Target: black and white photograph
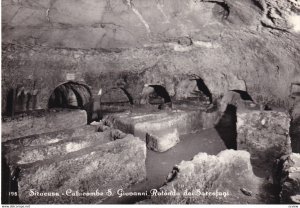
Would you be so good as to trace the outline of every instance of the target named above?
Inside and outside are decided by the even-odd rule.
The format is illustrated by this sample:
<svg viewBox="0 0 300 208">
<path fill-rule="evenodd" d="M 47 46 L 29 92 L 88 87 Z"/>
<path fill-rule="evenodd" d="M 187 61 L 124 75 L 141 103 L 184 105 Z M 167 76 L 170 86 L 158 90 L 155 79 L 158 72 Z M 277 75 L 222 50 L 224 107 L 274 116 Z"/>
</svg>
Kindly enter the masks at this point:
<svg viewBox="0 0 300 208">
<path fill-rule="evenodd" d="M 1 208 L 27 208 L 31 206 L 82 205 L 88 206 L 125 205 L 143 206 L 156 205 L 182 205 L 193 204 L 201 207 L 207 205 L 262 205 L 268 207 L 280 204 L 287 208 L 300 208 L 300 0 L 1 0 Z"/>
</svg>

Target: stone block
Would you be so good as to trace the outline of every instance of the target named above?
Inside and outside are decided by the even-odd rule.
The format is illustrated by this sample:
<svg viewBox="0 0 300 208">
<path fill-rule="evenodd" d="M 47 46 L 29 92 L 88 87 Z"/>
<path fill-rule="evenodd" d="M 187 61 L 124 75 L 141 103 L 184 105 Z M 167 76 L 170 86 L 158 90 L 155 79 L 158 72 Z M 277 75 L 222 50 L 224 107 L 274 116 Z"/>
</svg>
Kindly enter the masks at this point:
<svg viewBox="0 0 300 208">
<path fill-rule="evenodd" d="M 44 133 L 57 131 L 65 129 L 69 129 L 79 127 L 87 124 L 87 115 L 85 111 L 81 110 L 70 110 L 66 109 L 62 110 L 54 110 L 52 109 L 39 114 L 27 115 L 23 117 L 17 117 L 10 121 L 2 122 L 2 142 L 14 139 L 31 135 L 40 134 Z"/>
<path fill-rule="evenodd" d="M 157 132 L 147 133 L 146 136 L 146 140 L 147 148 L 158 152 L 162 152 L 166 151 L 171 148 L 175 146 L 176 144 L 180 142 L 179 136 L 178 132 L 176 128 L 172 129 L 168 129 Z"/>
<path fill-rule="evenodd" d="M 20 166 L 21 171 L 18 181 L 19 198 L 21 203 L 32 204 L 55 204 L 59 203 L 70 204 L 77 204 L 82 203 L 87 204 L 94 203 L 98 203 L 108 197 L 107 193 L 110 188 L 113 195 L 117 189 L 123 188 L 124 189 L 128 187 L 132 184 L 137 183 L 145 179 L 146 175 L 145 159 L 146 159 L 146 144 L 138 138 L 128 135 L 126 138 L 100 145 L 97 145 L 74 152 L 68 153 L 67 155 L 54 159 L 46 160 L 29 165 Z M 40 196 L 45 194 L 49 196 Z"/>
<path fill-rule="evenodd" d="M 258 167 L 260 166 L 265 167 L 269 165 L 271 168 L 275 160 L 279 158 L 284 155 L 291 153 L 291 143 L 289 135 L 290 122 L 290 118 L 288 114 L 284 112 L 270 111 L 265 111 L 254 110 L 250 111 L 237 111 L 237 149 L 241 150 L 245 150 L 249 151 L 251 155 L 251 159 L 255 162 Z"/>
<path fill-rule="evenodd" d="M 265 194 L 262 191 L 263 180 L 255 176 L 252 170 L 249 153 L 245 151 L 225 150 L 216 155 L 208 155 L 205 153 L 199 153 L 190 161 L 183 161 L 174 168 L 167 178 L 166 184 L 158 190 L 154 189 L 151 192 L 151 199 L 144 202 L 146 204 L 202 204 L 227 204 L 266 203 L 263 198 Z"/>
<path fill-rule="evenodd" d="M 209 128 L 213 128 L 215 120 L 217 117 L 217 112 L 206 112 L 199 110 L 184 111 L 182 110 L 175 110 L 169 112 L 161 111 L 163 112 L 145 113 L 120 113 L 104 118 L 106 124 L 108 123 L 115 128 L 119 129 L 124 132 L 133 134 L 138 137 L 145 141 L 147 132 L 156 132 L 168 129 L 172 129 L 177 128 L 179 135 L 181 135 Z"/>
</svg>

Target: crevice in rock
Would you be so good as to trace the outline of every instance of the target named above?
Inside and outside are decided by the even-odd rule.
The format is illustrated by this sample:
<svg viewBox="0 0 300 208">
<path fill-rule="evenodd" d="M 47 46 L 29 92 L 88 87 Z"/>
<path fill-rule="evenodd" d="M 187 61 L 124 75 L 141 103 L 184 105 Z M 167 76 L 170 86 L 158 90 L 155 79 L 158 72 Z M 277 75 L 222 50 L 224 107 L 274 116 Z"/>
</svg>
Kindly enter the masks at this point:
<svg viewBox="0 0 300 208">
<path fill-rule="evenodd" d="M 268 24 L 263 21 L 261 21 L 261 25 L 267 28 L 276 30 L 284 32 L 289 32 L 287 30 L 273 26 L 272 26 Z"/>
</svg>

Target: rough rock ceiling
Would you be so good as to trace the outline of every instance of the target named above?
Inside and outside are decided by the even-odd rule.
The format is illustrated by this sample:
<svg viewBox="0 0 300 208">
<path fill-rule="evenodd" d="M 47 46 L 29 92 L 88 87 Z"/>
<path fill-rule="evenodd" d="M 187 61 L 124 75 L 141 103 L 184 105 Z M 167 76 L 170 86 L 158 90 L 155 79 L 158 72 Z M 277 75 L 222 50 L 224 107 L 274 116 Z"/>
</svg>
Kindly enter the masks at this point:
<svg viewBox="0 0 300 208">
<path fill-rule="evenodd" d="M 171 40 L 178 37 L 185 36 L 199 37 L 200 39 L 218 36 L 225 31 L 245 28 L 252 31 L 258 31 L 263 26 L 282 31 L 296 33 L 300 31 L 300 4 L 298 0 L 219 0 L 212 1 L 208 0 L 134 0 L 75 0 L 2 0 L 3 18 L 3 42 L 10 42 L 15 41 L 31 45 L 38 45 L 56 47 L 85 48 L 120 48 L 137 46 Z"/>
</svg>

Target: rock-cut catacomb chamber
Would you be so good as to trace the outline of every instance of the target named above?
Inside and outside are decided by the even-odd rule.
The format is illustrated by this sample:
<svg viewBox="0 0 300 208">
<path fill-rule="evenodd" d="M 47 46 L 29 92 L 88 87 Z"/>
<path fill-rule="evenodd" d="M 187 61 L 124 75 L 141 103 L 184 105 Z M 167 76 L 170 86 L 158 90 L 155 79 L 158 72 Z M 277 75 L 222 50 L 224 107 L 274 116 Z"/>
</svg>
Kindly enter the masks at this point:
<svg viewBox="0 0 300 208">
<path fill-rule="evenodd" d="M 300 203 L 300 61 L 299 21 L 300 4 L 293 0 L 196 1 L 192 0 L 70 1 L 15 1 L 3 0 L 2 5 L 2 74 L 2 153 L 2 202 L 6 204 L 18 203 L 25 204 L 245 204 L 285 204 Z"/>
</svg>

